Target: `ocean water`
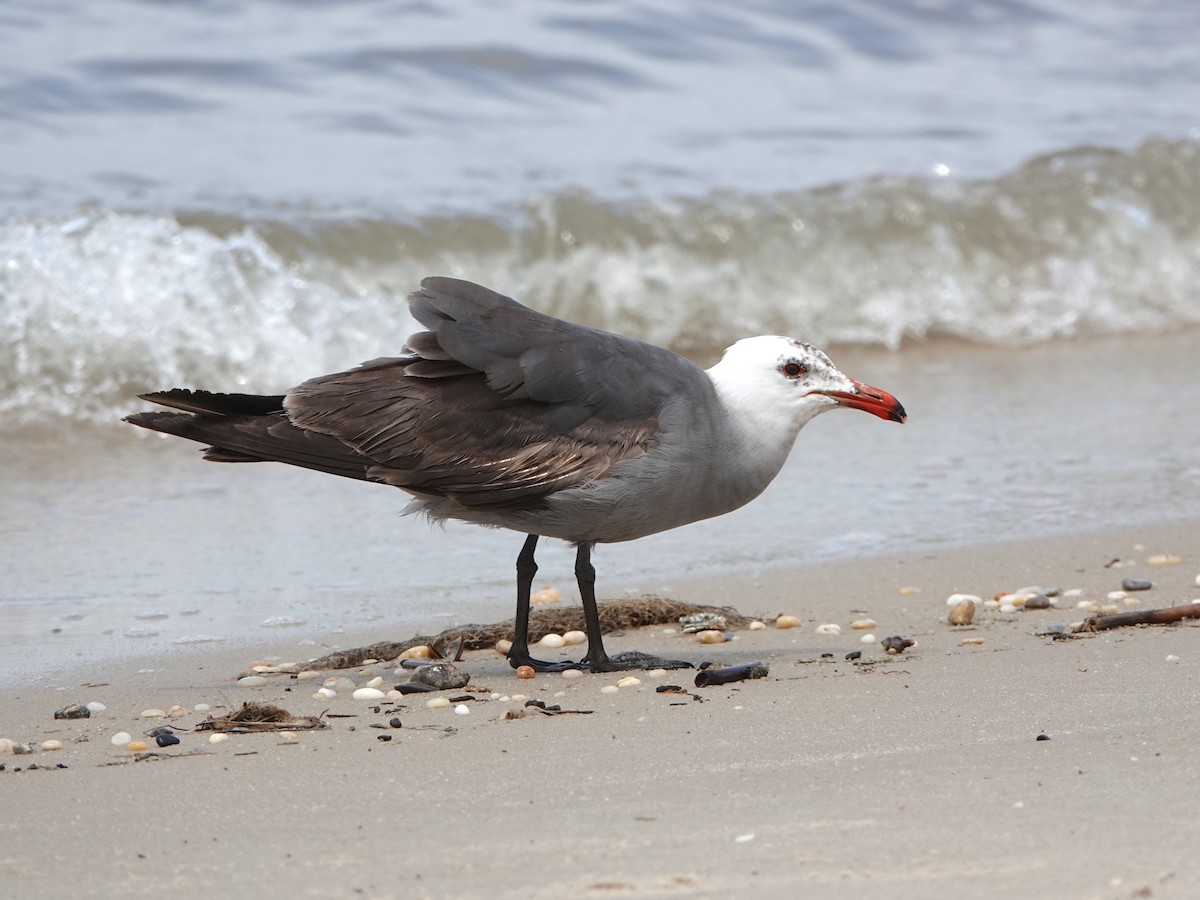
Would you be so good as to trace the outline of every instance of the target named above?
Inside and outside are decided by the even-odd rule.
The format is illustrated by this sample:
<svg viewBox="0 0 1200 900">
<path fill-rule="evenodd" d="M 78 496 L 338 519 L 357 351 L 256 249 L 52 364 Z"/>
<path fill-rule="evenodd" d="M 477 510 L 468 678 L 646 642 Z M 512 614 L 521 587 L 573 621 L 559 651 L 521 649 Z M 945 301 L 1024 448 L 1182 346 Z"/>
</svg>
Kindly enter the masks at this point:
<svg viewBox="0 0 1200 900">
<path fill-rule="evenodd" d="M 604 552 L 600 577 L 611 593 L 670 585 L 672 571 L 750 571 L 772 564 L 1108 526 L 1194 517 L 1200 492 L 1200 418 L 1193 415 L 1200 355 L 1200 197 L 1200 5 L 1184 0 L 1138 4 L 1057 0 L 670 3 L 665 0 L 473 4 L 388 0 L 316 4 L 57 0 L 0 7 L 0 632 L 41 641 L 53 620 L 105 644 L 246 634 L 278 607 L 327 632 L 347 609 L 431 615 L 465 592 L 508 599 L 513 536 L 463 527 L 444 534 L 396 517 L 402 494 L 281 469 L 201 465 L 189 447 L 160 441 L 118 423 L 145 390 L 174 386 L 268 392 L 399 349 L 412 326 L 402 299 L 428 273 L 476 279 L 552 314 L 649 339 L 705 361 L 748 333 L 787 333 L 826 346 L 847 372 L 900 395 L 912 417 L 903 429 L 859 417 L 823 418 L 803 434 L 800 452 L 765 497 L 738 515 Z M 565 549 L 547 549 L 552 565 L 570 574 Z"/>
</svg>

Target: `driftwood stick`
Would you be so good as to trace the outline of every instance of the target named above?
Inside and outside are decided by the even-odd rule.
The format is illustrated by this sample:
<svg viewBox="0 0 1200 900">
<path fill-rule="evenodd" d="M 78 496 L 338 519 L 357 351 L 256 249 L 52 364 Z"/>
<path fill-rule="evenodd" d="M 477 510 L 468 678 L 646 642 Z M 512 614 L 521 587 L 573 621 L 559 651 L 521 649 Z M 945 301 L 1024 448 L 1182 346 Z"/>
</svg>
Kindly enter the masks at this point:
<svg viewBox="0 0 1200 900">
<path fill-rule="evenodd" d="M 1119 627 L 1145 624 L 1156 625 L 1172 624 L 1185 619 L 1200 618 L 1200 604 L 1186 604 L 1186 605 L 1108 615 L 1092 616 L 1086 619 L 1075 631 L 1080 632 L 1092 632 Z"/>
</svg>

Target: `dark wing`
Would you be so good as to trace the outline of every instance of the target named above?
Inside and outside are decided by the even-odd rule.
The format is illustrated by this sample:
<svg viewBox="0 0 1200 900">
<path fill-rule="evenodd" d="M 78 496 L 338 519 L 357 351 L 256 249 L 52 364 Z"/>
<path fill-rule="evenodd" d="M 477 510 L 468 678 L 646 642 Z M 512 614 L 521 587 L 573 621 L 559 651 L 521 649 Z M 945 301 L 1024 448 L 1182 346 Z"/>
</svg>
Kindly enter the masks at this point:
<svg viewBox="0 0 1200 900">
<path fill-rule="evenodd" d="M 276 461 L 357 479 L 382 481 L 418 494 L 446 497 L 477 509 L 531 508 L 556 491 L 603 477 L 618 462 L 647 452 L 659 439 L 661 409 L 687 384 L 704 393 L 712 390 L 709 380 L 696 366 L 669 351 L 628 338 L 563 322 L 473 283 L 446 278 L 427 278 L 409 300 L 412 313 L 428 330 L 411 336 L 406 357 L 376 359 L 353 370 L 309 380 L 282 397 L 176 390 L 144 395 L 146 399 L 184 412 L 148 412 L 129 416 L 130 423 L 209 444 L 206 459 L 228 462 Z"/>
<path fill-rule="evenodd" d="M 313 379 L 290 391 L 283 402 L 291 421 L 300 428 L 336 438 L 375 463 L 368 476 L 419 493 L 448 497 L 475 508 L 515 508 L 535 505 L 551 492 L 603 477 L 617 462 L 646 452 L 658 440 L 661 407 L 689 381 L 709 382 L 698 368 L 669 351 L 628 338 L 562 322 L 473 283 L 446 278 L 427 278 L 409 300 L 414 317 L 429 329 L 410 338 L 411 357 L 375 360 L 352 371 Z"/>
</svg>

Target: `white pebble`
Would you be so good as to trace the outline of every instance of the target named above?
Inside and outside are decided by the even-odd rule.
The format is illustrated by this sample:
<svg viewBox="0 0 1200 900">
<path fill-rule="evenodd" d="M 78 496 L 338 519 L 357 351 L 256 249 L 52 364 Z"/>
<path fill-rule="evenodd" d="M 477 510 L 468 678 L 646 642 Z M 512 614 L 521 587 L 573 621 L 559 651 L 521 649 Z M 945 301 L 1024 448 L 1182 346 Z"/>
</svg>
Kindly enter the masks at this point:
<svg viewBox="0 0 1200 900">
<path fill-rule="evenodd" d="M 458 715 L 470 715 L 470 709 L 468 705 L 464 703 L 460 703 L 454 707 L 454 713 Z"/>
<path fill-rule="evenodd" d="M 762 621 L 754 620 L 749 623 L 748 628 L 753 631 L 766 629 L 766 625 Z"/>
<path fill-rule="evenodd" d="M 1001 605 L 999 601 L 993 598 L 988 599 L 983 601 L 982 604 L 985 609 L 998 609 Z"/>
<path fill-rule="evenodd" d="M 427 700 L 426 707 L 429 709 L 449 708 L 451 704 L 447 698 L 443 697 L 438 697 Z"/>
<path fill-rule="evenodd" d="M 238 685 L 244 687 L 259 687 L 264 686 L 268 683 L 268 679 L 260 675 L 252 675 L 238 679 Z"/>
<path fill-rule="evenodd" d="M 556 649 L 565 646 L 565 640 L 562 635 L 554 633 L 550 633 L 543 636 L 538 643 L 543 647 L 551 649 Z"/>
<path fill-rule="evenodd" d="M 547 587 L 531 594 L 530 601 L 531 605 L 545 605 L 558 603 L 561 597 L 560 591 L 552 587 Z"/>
<path fill-rule="evenodd" d="M 563 639 L 567 645 L 577 645 L 585 643 L 587 639 L 585 632 L 578 630 L 573 630 L 563 633 Z"/>
<path fill-rule="evenodd" d="M 502 656 L 507 656 L 512 646 L 512 640 L 500 639 L 495 643 L 495 650 Z"/>
<path fill-rule="evenodd" d="M 324 698 L 325 699 L 331 699 L 337 695 L 337 693 L 332 687 L 323 686 L 314 693 L 314 699 Z"/>
<path fill-rule="evenodd" d="M 1001 603 L 998 610 L 1002 613 L 1008 614 L 1015 613 L 1017 609 L 1017 607 L 1011 603 Z"/>
<path fill-rule="evenodd" d="M 582 677 L 584 673 L 581 669 L 567 669 L 562 672 L 562 677 L 566 679 L 576 679 Z"/>
<path fill-rule="evenodd" d="M 384 681 L 383 676 L 377 676 L 366 683 L 366 687 L 371 688 L 379 688 L 383 685 Z"/>
<path fill-rule="evenodd" d="M 953 607 L 966 600 L 970 600 L 978 604 L 983 602 L 982 598 L 976 595 L 961 593 L 952 593 L 946 600 L 946 605 Z"/>
<path fill-rule="evenodd" d="M 876 635 L 869 633 L 864 635 L 860 638 L 860 642 L 864 644 L 871 644 L 876 643 L 877 639 Z"/>
<path fill-rule="evenodd" d="M 1097 610 L 1097 605 L 1095 602 L 1088 600 L 1081 600 L 1076 603 L 1076 609 L 1088 612 L 1093 612 Z"/>
<path fill-rule="evenodd" d="M 780 615 L 775 621 L 775 627 L 779 629 L 788 629 L 797 627 L 801 625 L 801 621 L 798 617 L 791 615 Z"/>
<path fill-rule="evenodd" d="M 1125 597 L 1122 601 L 1123 605 L 1130 607 L 1135 606 L 1140 604 L 1140 600 L 1138 598 L 1130 596 L 1131 597 Z"/>
<path fill-rule="evenodd" d="M 1165 662 L 1179 662 L 1180 658 L 1178 655 L 1170 654 L 1165 657 Z"/>
<path fill-rule="evenodd" d="M 101 712 L 107 709 L 106 705 L 97 701 L 93 701 L 86 704 L 86 708 L 93 713 Z"/>
<path fill-rule="evenodd" d="M 640 685 L 642 682 L 635 676 L 630 675 L 622 678 L 617 682 L 617 687 L 620 688 L 636 686 Z"/>
<path fill-rule="evenodd" d="M 211 709 L 210 705 L 206 703 L 198 703 L 194 705 L 193 710 L 200 713 L 207 712 Z"/>
<path fill-rule="evenodd" d="M 405 694 L 394 688 L 389 690 L 385 694 L 385 699 L 391 701 L 396 701 L 402 698 Z"/>
<path fill-rule="evenodd" d="M 667 670 L 662 668 L 657 668 L 645 672 L 648 678 L 656 679 L 665 677 L 667 674 Z"/>
<path fill-rule="evenodd" d="M 850 623 L 850 628 L 854 630 L 869 630 L 874 629 L 877 625 L 875 620 L 867 618 L 856 620 Z"/>
<path fill-rule="evenodd" d="M 615 685 L 610 684 L 603 686 L 600 690 L 601 693 L 608 694 L 617 693 L 620 689 Z"/>
<path fill-rule="evenodd" d="M 569 695 L 565 691 L 557 691 L 552 697 L 559 698 L 563 698 Z"/>
<path fill-rule="evenodd" d="M 1107 593 L 1106 598 L 1111 601 L 1117 601 L 1125 599 L 1128 595 L 1127 592 L 1120 590 L 1115 590 Z"/>
<path fill-rule="evenodd" d="M 1105 615 L 1114 615 L 1120 611 L 1120 606 L 1114 603 L 1112 604 L 1106 604 L 1100 607 L 1100 612 Z"/>
<path fill-rule="evenodd" d="M 1197 575 L 1195 579 L 1195 585 L 1196 587 L 1200 588 L 1200 575 Z"/>
<path fill-rule="evenodd" d="M 1162 554 L 1157 555 L 1153 555 L 1147 558 L 1147 563 L 1152 566 L 1173 565 L 1181 563 L 1182 559 L 1178 555 Z"/>
<path fill-rule="evenodd" d="M 306 681 L 319 679 L 321 676 L 321 672 L 314 670 L 306 670 L 298 673 L 297 678 L 298 681 Z"/>
<path fill-rule="evenodd" d="M 13 752 L 16 743 L 13 739 L 4 738 L 0 740 L 0 754 L 11 753 Z"/>
<path fill-rule="evenodd" d="M 229 735 L 222 732 L 217 732 L 209 736 L 209 742 L 213 744 L 221 743 L 229 740 Z"/>
<path fill-rule="evenodd" d="M 167 716 L 166 712 L 160 709 L 151 708 L 142 711 L 139 717 L 146 718 L 163 717 Z"/>
<path fill-rule="evenodd" d="M 1085 592 L 1083 588 L 1074 588 L 1063 591 L 1062 596 L 1065 598 L 1070 598 L 1072 599 L 1082 597 Z"/>
<path fill-rule="evenodd" d="M 288 731 L 284 731 L 279 733 L 278 737 L 282 740 L 291 742 L 297 740 L 297 736 L 294 732 Z"/>
<path fill-rule="evenodd" d="M 115 734 L 110 738 L 110 742 L 115 746 L 125 746 L 133 739 L 130 733 L 122 731 Z"/>
<path fill-rule="evenodd" d="M 522 702 L 527 699 L 527 696 L 523 694 L 513 694 L 510 699 L 514 702 Z"/>
<path fill-rule="evenodd" d="M 385 695 L 383 691 L 373 687 L 363 687 L 354 691 L 351 698 L 355 700 L 376 701 L 384 699 Z"/>
<path fill-rule="evenodd" d="M 815 632 L 819 634 L 841 635 L 841 626 L 835 623 L 827 623 L 816 626 Z"/>
<path fill-rule="evenodd" d="M 41 745 L 41 750 L 48 752 L 61 750 L 63 747 L 62 741 L 53 739 L 44 741 Z"/>
</svg>

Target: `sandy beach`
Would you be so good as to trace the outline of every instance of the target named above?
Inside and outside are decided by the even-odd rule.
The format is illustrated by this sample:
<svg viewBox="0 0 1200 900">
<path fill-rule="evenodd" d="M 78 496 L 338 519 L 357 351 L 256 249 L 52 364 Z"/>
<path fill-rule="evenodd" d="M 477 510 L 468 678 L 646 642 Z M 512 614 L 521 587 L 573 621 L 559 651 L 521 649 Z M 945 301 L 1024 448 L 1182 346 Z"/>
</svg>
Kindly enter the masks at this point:
<svg viewBox="0 0 1200 900">
<path fill-rule="evenodd" d="M 970 628 L 945 624 L 949 593 L 992 594 L 1031 585 L 1081 590 L 1099 604 L 1128 577 L 1153 581 L 1127 608 L 1170 606 L 1199 598 L 1194 522 L 803 567 L 761 578 L 755 586 L 733 577 L 679 585 L 680 600 L 734 606 L 769 623 L 780 612 L 801 617 L 801 627 L 738 632 L 735 640 L 710 647 L 659 626 L 609 638 L 612 651 L 635 647 L 700 662 L 768 662 L 768 678 L 700 690 L 681 672 L 603 694 L 618 676 L 517 678 L 494 651 L 469 652 L 462 663 L 474 685 L 511 698 L 518 694 L 591 714 L 505 718 L 524 703 L 479 697 L 464 715 L 407 696 L 397 704 L 311 697 L 318 684 L 278 676 L 262 687 L 240 687 L 234 679 L 254 658 L 295 657 L 295 645 L 256 636 L 254 648 L 211 647 L 155 658 L 116 660 L 51 677 L 30 660 L 28 684 L 10 684 L 0 715 L 0 736 L 32 744 L 35 754 L 1 756 L 0 788 L 7 809 L 0 857 L 0 887 L 11 896 L 79 896 L 526 897 L 755 897 L 831 896 L 1131 898 L 1196 896 L 1200 874 L 1191 849 L 1200 776 L 1194 760 L 1200 625 L 1124 628 L 1057 642 L 1036 632 L 1084 618 L 1067 597 L 1058 609 L 1006 612 L 981 608 Z M 329 730 L 237 735 L 219 745 L 191 729 L 205 718 L 247 701 L 271 702 L 301 717 L 331 713 Z M 178 725 L 181 744 L 139 755 L 109 742 L 115 732 L 143 733 L 162 724 Z M 864 633 L 913 637 L 918 645 L 895 657 L 859 640 Z M 338 672 L 362 685 L 376 675 L 398 683 L 394 662 Z M 86 720 L 54 720 L 56 708 L 95 700 L 107 707 Z M 340 635 L 343 647 L 410 635 L 365 631 Z M 178 718 L 140 718 L 143 709 L 184 708 Z M 875 619 L 871 632 L 854 631 L 850 621 Z M 841 635 L 816 633 L 824 622 L 842 625 Z M 64 743 L 59 751 L 36 750 L 47 739 Z M 659 693 L 661 684 L 680 684 L 686 693 Z M 1181 562 L 1150 565 L 1161 554 Z"/>
</svg>

